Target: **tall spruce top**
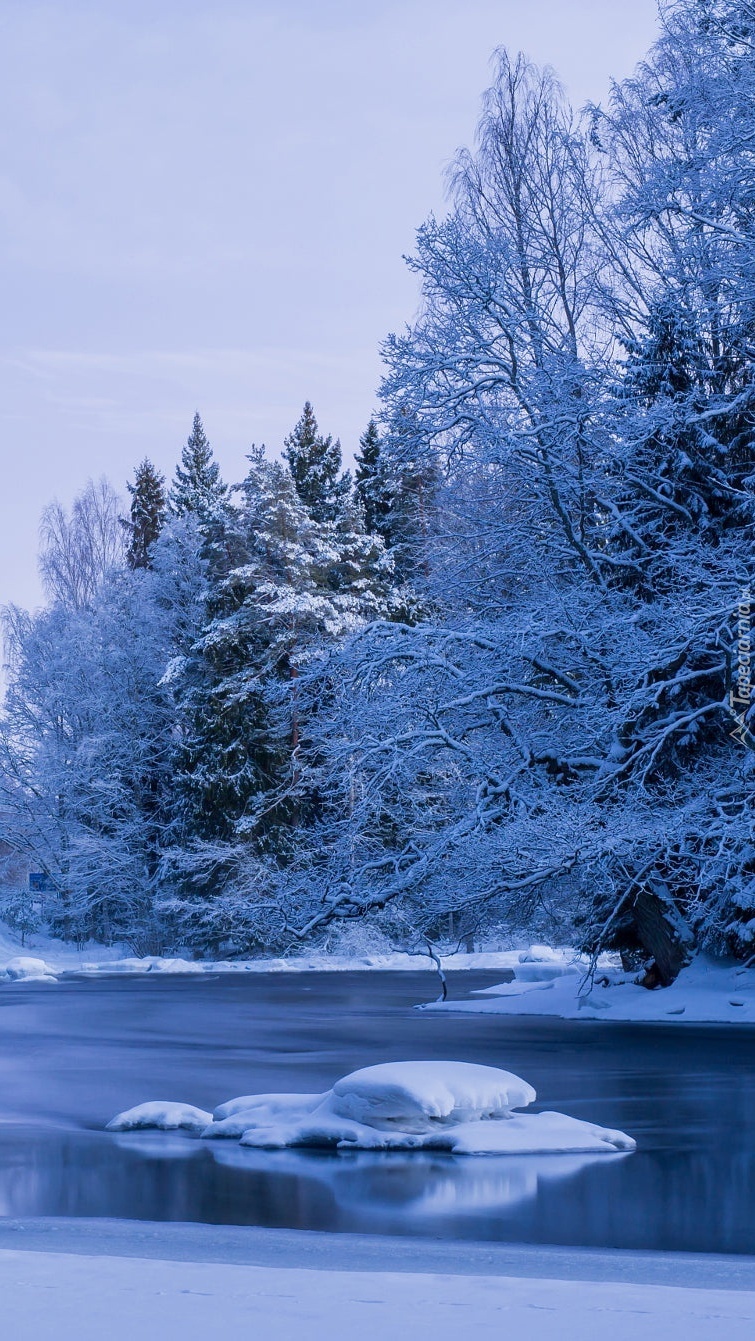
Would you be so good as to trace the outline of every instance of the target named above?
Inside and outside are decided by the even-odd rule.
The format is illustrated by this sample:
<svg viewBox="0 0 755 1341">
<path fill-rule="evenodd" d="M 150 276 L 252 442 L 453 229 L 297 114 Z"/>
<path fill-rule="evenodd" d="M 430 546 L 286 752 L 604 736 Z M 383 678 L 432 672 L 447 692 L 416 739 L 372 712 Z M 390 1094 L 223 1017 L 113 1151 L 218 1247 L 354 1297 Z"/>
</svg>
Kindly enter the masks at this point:
<svg viewBox="0 0 755 1341">
<path fill-rule="evenodd" d="M 182 451 L 181 461 L 176 469 L 174 480 L 169 493 L 170 508 L 175 515 L 182 516 L 188 513 L 196 514 L 201 521 L 207 520 L 227 496 L 228 486 L 220 479 L 219 464 L 214 460 L 211 446 L 206 436 L 200 415 L 197 411 L 194 416 L 192 431 Z"/>
<path fill-rule="evenodd" d="M 334 521 L 338 515 L 351 485 L 349 477 L 341 477 L 342 453 L 339 439 L 334 442 L 331 435 L 324 437 L 320 432 L 311 403 L 307 400 L 300 418 L 293 430 L 285 439 L 283 456 L 287 463 L 299 496 L 315 521 Z"/>
<path fill-rule="evenodd" d="M 130 515 L 121 521 L 128 537 L 126 556 L 128 564 L 133 569 L 151 567 L 151 550 L 164 525 L 167 509 L 164 477 L 148 459 L 144 458 L 135 471 L 134 484 L 127 483 L 127 488 L 131 496 Z"/>
</svg>

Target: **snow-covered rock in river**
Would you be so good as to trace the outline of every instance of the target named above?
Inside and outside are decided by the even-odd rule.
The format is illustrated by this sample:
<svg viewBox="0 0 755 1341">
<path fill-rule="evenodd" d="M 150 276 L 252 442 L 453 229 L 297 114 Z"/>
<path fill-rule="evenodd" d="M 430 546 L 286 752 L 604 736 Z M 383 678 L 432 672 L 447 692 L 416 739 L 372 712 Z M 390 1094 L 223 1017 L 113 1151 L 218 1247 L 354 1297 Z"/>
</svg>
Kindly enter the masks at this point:
<svg viewBox="0 0 755 1341">
<path fill-rule="evenodd" d="M 518 959 L 519 964 L 534 963 L 546 963 L 557 964 L 563 962 L 564 952 L 553 947 L 545 945 L 533 944 L 527 950 L 519 952 Z"/>
<path fill-rule="evenodd" d="M 0 974 L 4 973 L 11 981 L 57 981 L 56 975 L 43 959 L 25 956 L 15 956 L 6 963 Z"/>
<path fill-rule="evenodd" d="M 185 1130 L 192 1132 L 202 1132 L 211 1120 L 211 1114 L 191 1105 L 172 1102 L 154 1101 L 138 1105 L 114 1117 L 107 1125 L 106 1130 L 119 1132 L 142 1129 L 157 1129 L 167 1131 Z"/>
<path fill-rule="evenodd" d="M 516 965 L 513 971 L 516 981 L 524 983 L 553 981 L 559 978 L 584 972 L 583 966 L 572 962 L 559 963 L 547 962 L 531 962 L 527 961 Z"/>
<path fill-rule="evenodd" d="M 288 1119 L 293 1115 L 298 1118 L 303 1114 L 315 1110 L 328 1094 L 261 1094 L 254 1096 L 243 1096 L 221 1105 L 215 1109 L 212 1122 L 202 1133 L 205 1138 L 239 1138 L 248 1130 L 254 1127 L 268 1128 Z"/>
<path fill-rule="evenodd" d="M 120 1131 L 146 1127 L 200 1131 L 204 1138 L 241 1137 L 241 1145 L 265 1149 L 295 1147 L 371 1150 L 434 1150 L 457 1154 L 579 1154 L 628 1152 L 636 1147 L 628 1135 L 554 1112 L 527 1114 L 513 1110 L 531 1105 L 537 1094 L 526 1081 L 502 1069 L 460 1062 L 419 1061 L 381 1064 L 350 1073 L 323 1095 L 263 1094 L 230 1100 L 216 1108 L 214 1117 L 184 1104 L 143 1104 L 113 1119 L 107 1129 Z"/>
<path fill-rule="evenodd" d="M 461 1062 L 419 1061 L 381 1064 L 361 1069 L 339 1080 L 331 1092 L 330 1104 L 335 1114 L 375 1128 L 386 1122 L 412 1131 L 410 1124 L 419 1124 L 420 1128 L 430 1130 L 430 1124 L 439 1120 L 455 1123 L 509 1115 L 512 1108 L 526 1107 L 536 1099 L 536 1092 L 529 1084 L 512 1073 L 492 1067 Z"/>
</svg>

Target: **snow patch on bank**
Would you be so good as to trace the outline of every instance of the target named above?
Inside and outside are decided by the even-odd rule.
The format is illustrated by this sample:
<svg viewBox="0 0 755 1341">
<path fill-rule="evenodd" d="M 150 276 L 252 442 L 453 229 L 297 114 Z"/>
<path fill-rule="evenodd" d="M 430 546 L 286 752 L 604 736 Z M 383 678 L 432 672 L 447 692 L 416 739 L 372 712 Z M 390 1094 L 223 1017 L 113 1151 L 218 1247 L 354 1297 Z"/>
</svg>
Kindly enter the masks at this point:
<svg viewBox="0 0 755 1341">
<path fill-rule="evenodd" d="M 592 1154 L 634 1151 L 635 1141 L 627 1135 L 555 1112 L 529 1114 L 513 1111 L 528 1106 L 536 1100 L 535 1090 L 517 1075 L 498 1068 L 462 1062 L 420 1061 L 379 1064 L 358 1070 L 340 1080 L 323 1095 L 268 1094 L 240 1097 L 218 1106 L 213 1117 L 185 1104 L 144 1103 L 114 1117 L 107 1130 L 120 1132 L 143 1128 L 200 1130 L 205 1139 L 239 1138 L 242 1146 L 271 1150 L 293 1147 L 322 1149 L 402 1151 L 429 1150 L 458 1154 Z"/>
<path fill-rule="evenodd" d="M 568 1019 L 597 1019 L 621 1022 L 708 1023 L 755 1024 L 755 970 L 736 963 L 721 963 L 699 954 L 670 987 L 648 990 L 634 982 L 635 975 L 624 973 L 614 967 L 599 967 L 588 978 L 585 967 L 577 964 L 573 972 L 552 974 L 550 961 L 542 960 L 542 980 L 532 980 L 530 961 L 514 967 L 514 981 L 501 983 L 472 993 L 469 999 L 424 1005 L 417 1009 L 479 1014 L 552 1016 Z"/>
</svg>

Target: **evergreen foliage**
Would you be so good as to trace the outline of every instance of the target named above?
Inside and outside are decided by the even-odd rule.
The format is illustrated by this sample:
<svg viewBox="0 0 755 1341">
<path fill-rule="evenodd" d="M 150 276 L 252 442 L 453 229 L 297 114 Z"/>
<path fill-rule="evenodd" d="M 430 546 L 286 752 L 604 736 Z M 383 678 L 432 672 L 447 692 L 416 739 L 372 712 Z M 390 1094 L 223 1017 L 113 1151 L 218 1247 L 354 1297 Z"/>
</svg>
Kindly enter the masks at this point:
<svg viewBox="0 0 755 1341">
<path fill-rule="evenodd" d="M 129 565 L 133 570 L 150 568 L 153 548 L 160 534 L 167 515 L 167 503 L 164 478 L 146 457 L 135 470 L 134 484 L 126 483 L 131 499 L 129 518 L 121 521 L 127 537 L 126 556 Z"/>
<path fill-rule="evenodd" d="M 292 431 L 285 439 L 283 456 L 287 463 L 299 497 L 316 522 L 333 522 L 351 489 L 349 476 L 341 476 L 342 460 L 340 441 L 321 435 L 311 403 L 307 400 L 300 418 Z"/>
<path fill-rule="evenodd" d="M 389 544 L 390 528 L 388 520 L 391 511 L 392 491 L 389 476 L 385 466 L 379 430 L 375 418 L 371 417 L 365 431 L 360 438 L 360 450 L 355 459 L 354 489 L 364 511 L 365 525 L 368 532 L 379 534 Z"/>
<path fill-rule="evenodd" d="M 202 523 L 206 524 L 215 516 L 227 497 L 229 487 L 220 479 L 219 464 L 214 460 L 212 449 L 206 436 L 200 415 L 197 411 L 194 416 L 192 431 L 182 451 L 181 460 L 176 469 L 174 480 L 169 492 L 168 499 L 171 511 L 178 517 L 191 513 L 196 515 Z"/>
</svg>

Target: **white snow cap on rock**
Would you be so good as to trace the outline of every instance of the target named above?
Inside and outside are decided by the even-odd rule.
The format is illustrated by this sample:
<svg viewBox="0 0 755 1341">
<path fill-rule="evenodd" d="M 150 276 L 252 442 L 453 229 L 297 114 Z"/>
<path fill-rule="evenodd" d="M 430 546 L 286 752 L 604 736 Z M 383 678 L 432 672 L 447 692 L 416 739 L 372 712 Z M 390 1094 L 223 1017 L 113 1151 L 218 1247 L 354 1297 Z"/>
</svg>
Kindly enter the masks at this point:
<svg viewBox="0 0 755 1341">
<path fill-rule="evenodd" d="M 195 1132 L 201 1132 L 211 1121 L 211 1114 L 191 1105 L 172 1102 L 151 1101 L 138 1105 L 118 1115 L 107 1124 L 106 1130 L 118 1132 L 141 1129 L 157 1129 L 167 1131 L 183 1130 Z"/>
<path fill-rule="evenodd" d="M 263 1094 L 255 1096 L 245 1096 L 229 1101 L 215 1109 L 212 1122 L 201 1134 L 206 1138 L 240 1138 L 251 1128 L 269 1129 L 281 1121 L 286 1122 L 293 1118 L 297 1120 L 305 1114 L 314 1110 L 327 1098 L 328 1094 L 294 1094 Z"/>
<path fill-rule="evenodd" d="M 506 1115 L 514 1108 L 527 1106 L 536 1100 L 536 1091 L 527 1083 L 512 1073 L 492 1067 L 462 1062 L 421 1061 L 380 1064 L 358 1070 L 338 1081 L 333 1088 L 331 1106 L 336 1114 L 369 1125 L 375 1125 L 375 1119 L 400 1125 L 402 1120 L 422 1118 L 457 1122 Z"/>
<path fill-rule="evenodd" d="M 11 981 L 57 981 L 56 975 L 43 959 L 25 956 L 15 956 L 6 963 L 3 971 Z"/>
<path fill-rule="evenodd" d="M 274 1101 L 279 1112 L 287 1107 L 301 1110 L 309 1103 L 312 1109 L 326 1097 L 327 1092 L 316 1094 L 261 1094 L 242 1096 L 228 1101 L 215 1108 L 213 1115 L 213 1121 L 218 1122 L 238 1114 L 243 1111 L 259 1109 L 268 1106 Z"/>
<path fill-rule="evenodd" d="M 212 1121 L 200 1110 L 181 1104 L 143 1104 L 114 1118 L 107 1128 L 120 1131 L 141 1127 L 200 1130 L 203 1138 L 241 1137 L 241 1145 L 265 1149 L 291 1147 L 405 1151 L 426 1149 L 458 1154 L 613 1153 L 635 1149 L 633 1138 L 559 1113 L 528 1114 L 512 1111 L 535 1101 L 535 1090 L 521 1078 L 497 1068 L 461 1062 L 419 1061 L 381 1064 L 350 1073 L 323 1095 L 267 1094 L 242 1096 L 218 1106 Z"/>
</svg>

